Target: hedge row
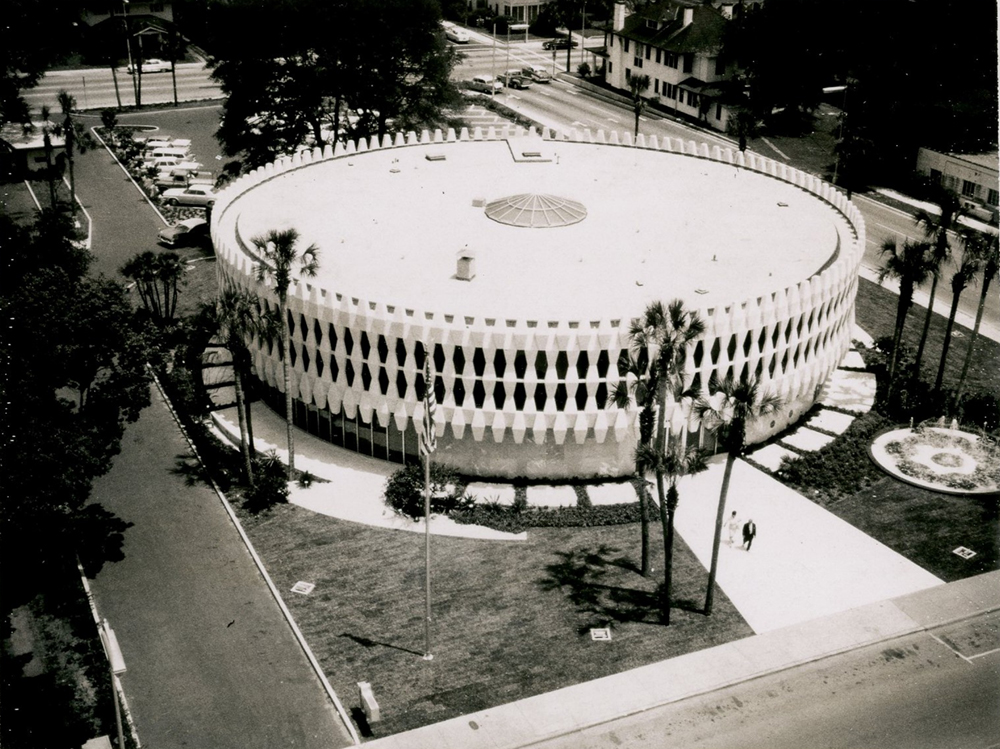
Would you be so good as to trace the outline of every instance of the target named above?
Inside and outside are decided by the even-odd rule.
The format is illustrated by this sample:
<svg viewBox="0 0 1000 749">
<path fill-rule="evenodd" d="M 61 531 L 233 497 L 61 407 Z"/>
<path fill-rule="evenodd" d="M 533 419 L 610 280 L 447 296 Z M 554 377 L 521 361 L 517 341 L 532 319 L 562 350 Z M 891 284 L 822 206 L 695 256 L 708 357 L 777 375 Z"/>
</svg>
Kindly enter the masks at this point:
<svg viewBox="0 0 1000 749">
<path fill-rule="evenodd" d="M 584 527 L 629 524 L 639 522 L 639 506 L 636 502 L 586 507 L 533 508 L 524 509 L 494 504 L 482 504 L 452 512 L 450 516 L 456 523 L 479 525 L 506 532 L 519 533 L 529 528 L 552 527 Z"/>
</svg>

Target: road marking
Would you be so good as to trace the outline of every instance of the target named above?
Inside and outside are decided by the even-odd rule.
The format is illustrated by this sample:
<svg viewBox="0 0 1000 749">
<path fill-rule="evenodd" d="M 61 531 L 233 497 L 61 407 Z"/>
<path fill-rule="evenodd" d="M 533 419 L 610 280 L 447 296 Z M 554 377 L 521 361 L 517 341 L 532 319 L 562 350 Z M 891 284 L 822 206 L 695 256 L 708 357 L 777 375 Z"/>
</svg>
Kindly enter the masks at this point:
<svg viewBox="0 0 1000 749">
<path fill-rule="evenodd" d="M 957 650 L 946 642 L 934 634 L 930 632 L 927 633 L 935 640 L 950 650 L 958 656 L 970 664 L 972 662 L 970 658 L 964 655 Z"/>
<path fill-rule="evenodd" d="M 551 97 L 553 95 L 552 94 L 546 91 L 539 89 L 537 93 L 539 93 L 539 94 L 547 97 Z"/>
<path fill-rule="evenodd" d="M 586 123 L 585 123 L 578 121 L 574 121 L 573 123 L 572 121 L 572 126 L 577 127 L 587 127 Z"/>
<path fill-rule="evenodd" d="M 620 118 L 619 118 L 615 116 L 611 115 L 606 117 L 607 120 L 617 123 L 621 121 Z"/>
<path fill-rule="evenodd" d="M 564 91 L 569 94 L 574 96 L 578 96 L 579 95 L 577 91 L 572 88 L 568 88 Z"/>
<path fill-rule="evenodd" d="M 1000 652 L 1000 648 L 994 648 L 994 649 L 980 653 L 978 653 L 968 657 L 970 661 L 974 659 Z"/>
<path fill-rule="evenodd" d="M 917 239 L 906 234 L 892 227 L 876 222 L 872 222 L 872 225 L 879 227 L 899 236 L 901 236 L 910 241 L 918 241 Z"/>
<path fill-rule="evenodd" d="M 641 121 L 648 121 L 650 120 L 646 117 L 642 115 L 639 115 L 640 122 Z"/>
<path fill-rule="evenodd" d="M 765 143 L 783 158 L 787 160 L 789 157 L 766 138 L 761 136 L 761 140 Z"/>
</svg>

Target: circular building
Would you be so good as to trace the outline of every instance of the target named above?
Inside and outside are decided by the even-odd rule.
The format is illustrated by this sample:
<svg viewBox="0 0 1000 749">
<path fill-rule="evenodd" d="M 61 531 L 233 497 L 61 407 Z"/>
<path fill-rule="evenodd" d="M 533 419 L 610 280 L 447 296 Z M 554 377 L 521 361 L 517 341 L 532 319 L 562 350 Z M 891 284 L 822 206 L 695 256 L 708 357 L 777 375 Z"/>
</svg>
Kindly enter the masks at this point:
<svg viewBox="0 0 1000 749">
<path fill-rule="evenodd" d="M 633 470 L 636 414 L 611 403 L 629 323 L 652 302 L 680 299 L 706 321 L 706 333 L 689 350 L 687 380 L 705 387 L 712 375 L 755 375 L 784 400 L 783 412 L 748 435 L 755 442 L 787 427 L 810 407 L 850 346 L 858 268 L 864 245 L 864 223 L 853 205 L 828 185 L 779 163 L 693 143 L 584 135 L 574 138 L 478 129 L 474 132 L 397 135 L 394 140 L 305 153 L 256 170 L 227 188 L 216 203 L 212 225 L 221 283 L 254 289 L 266 304 L 276 305 L 274 289 L 257 288 L 253 239 L 273 229 L 297 229 L 300 249 L 315 244 L 320 250 L 317 276 L 293 279 L 284 316 L 291 330 L 291 387 L 300 427 L 345 448 L 395 462 L 418 459 L 415 425 L 422 414 L 424 356 L 431 359 L 437 403 L 438 461 L 480 477 L 568 478 L 628 475 Z M 279 346 L 252 341 L 256 373 L 277 411 L 285 408 Z M 714 443 L 691 414 L 677 409 L 670 416 L 672 438 Z"/>
</svg>

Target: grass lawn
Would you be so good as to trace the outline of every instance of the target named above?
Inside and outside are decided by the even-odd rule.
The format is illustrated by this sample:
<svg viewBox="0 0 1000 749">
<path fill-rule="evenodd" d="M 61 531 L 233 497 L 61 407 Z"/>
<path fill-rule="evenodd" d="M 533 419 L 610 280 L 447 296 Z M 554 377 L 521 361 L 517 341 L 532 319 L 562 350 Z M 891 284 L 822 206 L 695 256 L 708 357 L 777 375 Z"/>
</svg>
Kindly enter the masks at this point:
<svg viewBox="0 0 1000 749">
<path fill-rule="evenodd" d="M 433 662 L 422 661 L 424 630 L 424 540 L 422 534 L 375 529 L 323 516 L 286 504 L 259 518 L 243 517 L 249 534 L 335 690 L 343 697 L 356 694 L 358 681 L 370 681 L 384 717 L 374 728 L 375 736 L 384 736 L 745 637 L 753 633 L 726 597 L 721 595 L 710 618 L 698 613 L 704 598 L 707 573 L 680 538 L 674 551 L 675 609 L 670 627 L 659 625 L 656 596 L 662 552 L 654 557 L 658 574 L 648 581 L 635 571 L 639 544 L 639 525 L 531 530 L 527 542 L 498 542 L 436 537 L 432 539 Z M 612 626 L 612 642 L 591 641 L 591 626 Z M 288 591 L 298 581 L 314 582 L 316 589 L 306 597 Z"/>
</svg>

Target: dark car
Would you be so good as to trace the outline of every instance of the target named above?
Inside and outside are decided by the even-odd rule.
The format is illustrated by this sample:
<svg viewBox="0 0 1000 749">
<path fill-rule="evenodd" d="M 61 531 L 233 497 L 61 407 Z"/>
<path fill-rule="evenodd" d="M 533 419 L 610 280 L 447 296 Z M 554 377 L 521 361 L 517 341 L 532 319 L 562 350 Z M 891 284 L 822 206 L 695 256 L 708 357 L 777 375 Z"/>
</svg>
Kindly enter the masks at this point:
<svg viewBox="0 0 1000 749">
<path fill-rule="evenodd" d="M 542 45 L 543 49 L 549 50 L 576 48 L 579 44 L 574 40 L 564 37 L 547 40 Z"/>
<path fill-rule="evenodd" d="M 188 218 L 173 226 L 162 229 L 158 235 L 158 241 L 162 244 L 173 247 L 184 246 L 192 246 L 206 248 L 210 245 L 209 225 L 204 219 L 196 218 Z"/>
</svg>

